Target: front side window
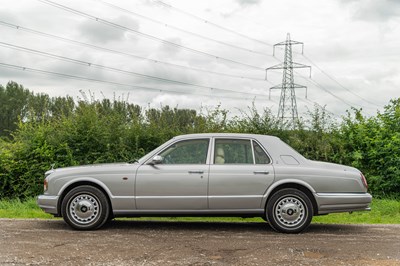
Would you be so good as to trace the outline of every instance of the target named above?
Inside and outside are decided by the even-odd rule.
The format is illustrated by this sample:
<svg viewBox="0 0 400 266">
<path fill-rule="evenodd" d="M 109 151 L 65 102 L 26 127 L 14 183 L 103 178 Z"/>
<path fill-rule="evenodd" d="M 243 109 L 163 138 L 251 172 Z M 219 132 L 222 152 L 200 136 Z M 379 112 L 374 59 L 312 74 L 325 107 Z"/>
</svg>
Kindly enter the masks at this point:
<svg viewBox="0 0 400 266">
<path fill-rule="evenodd" d="M 207 155 L 208 151 L 209 139 L 199 139 L 197 140 L 186 140 L 175 143 L 170 146 L 159 154 L 163 159 L 162 163 L 165 164 L 206 164 Z"/>
<path fill-rule="evenodd" d="M 254 162 L 253 158 L 253 154 L 250 140 L 234 139 L 218 139 L 215 141 L 214 158 L 214 164 L 253 164 Z"/>
</svg>

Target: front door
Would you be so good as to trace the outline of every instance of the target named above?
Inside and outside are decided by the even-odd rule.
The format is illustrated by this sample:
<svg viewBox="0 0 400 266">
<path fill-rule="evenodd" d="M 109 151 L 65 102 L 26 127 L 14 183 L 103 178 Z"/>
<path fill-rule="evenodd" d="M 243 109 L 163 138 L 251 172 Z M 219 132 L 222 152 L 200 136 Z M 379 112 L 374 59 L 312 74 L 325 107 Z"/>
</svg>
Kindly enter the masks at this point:
<svg viewBox="0 0 400 266">
<path fill-rule="evenodd" d="M 207 197 L 209 168 L 207 161 L 209 150 L 209 139 L 193 139 L 191 140 L 183 140 L 172 144 L 158 154 L 162 159 L 161 163 L 153 165 L 149 164 L 145 164 L 139 167 L 136 178 L 136 206 L 138 210 L 157 210 L 161 211 L 180 210 L 206 210 L 208 207 Z"/>
</svg>

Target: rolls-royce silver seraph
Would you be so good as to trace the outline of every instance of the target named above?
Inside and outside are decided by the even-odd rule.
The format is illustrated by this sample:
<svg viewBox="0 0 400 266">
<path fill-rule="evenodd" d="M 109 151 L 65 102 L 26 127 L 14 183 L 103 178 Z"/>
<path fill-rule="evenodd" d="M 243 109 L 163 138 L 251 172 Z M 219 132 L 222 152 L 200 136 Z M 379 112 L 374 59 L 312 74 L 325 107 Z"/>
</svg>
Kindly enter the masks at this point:
<svg viewBox="0 0 400 266">
<path fill-rule="evenodd" d="M 168 216 L 220 216 L 261 217 L 269 223 L 272 228 L 279 232 L 292 233 L 301 232 L 309 226 L 313 216 L 337 212 L 348 212 L 368 210 L 372 197 L 367 191 L 368 187 L 365 177 L 360 171 L 352 167 L 336 164 L 308 160 L 278 138 L 272 136 L 249 134 L 216 134 L 209 133 L 176 136 L 134 163 L 106 164 L 61 168 L 48 171 L 44 180 L 44 194 L 38 197 L 38 204 L 46 212 L 61 217 L 74 229 L 83 230 L 98 229 L 113 217 Z"/>
</svg>

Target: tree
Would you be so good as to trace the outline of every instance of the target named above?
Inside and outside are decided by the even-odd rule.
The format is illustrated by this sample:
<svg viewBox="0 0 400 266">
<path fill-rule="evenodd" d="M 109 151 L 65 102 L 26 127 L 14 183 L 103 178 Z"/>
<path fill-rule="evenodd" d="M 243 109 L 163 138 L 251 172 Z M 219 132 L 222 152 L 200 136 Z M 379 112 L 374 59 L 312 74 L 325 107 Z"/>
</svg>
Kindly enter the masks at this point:
<svg viewBox="0 0 400 266">
<path fill-rule="evenodd" d="M 27 115 L 28 111 L 28 100 L 32 93 L 21 85 L 11 81 L 7 83 L 6 88 L 0 85 L 0 136 L 9 136 L 11 132 L 17 128 L 17 123 L 19 119 L 25 119 Z"/>
</svg>

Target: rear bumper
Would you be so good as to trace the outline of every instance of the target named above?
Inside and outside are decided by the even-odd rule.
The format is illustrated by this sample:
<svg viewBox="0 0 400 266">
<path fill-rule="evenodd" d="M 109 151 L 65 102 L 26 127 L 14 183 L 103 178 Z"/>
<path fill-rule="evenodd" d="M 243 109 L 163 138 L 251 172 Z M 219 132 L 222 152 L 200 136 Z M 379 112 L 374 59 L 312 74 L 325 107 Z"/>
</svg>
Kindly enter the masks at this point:
<svg viewBox="0 0 400 266">
<path fill-rule="evenodd" d="M 368 193 L 315 193 L 315 198 L 318 205 L 318 214 L 325 214 L 339 212 L 366 211 L 370 211 L 370 207 L 369 206 L 372 200 L 372 196 Z"/>
<path fill-rule="evenodd" d="M 37 197 L 37 203 L 38 205 L 44 212 L 49 213 L 54 215 L 58 215 L 57 205 L 58 203 L 58 198 L 60 197 L 56 196 L 41 195 Z"/>
</svg>

